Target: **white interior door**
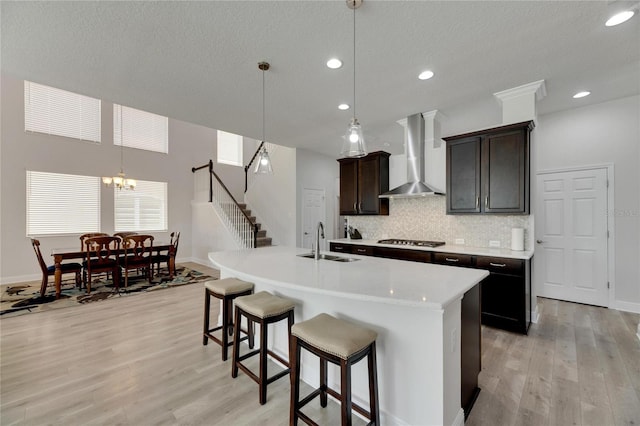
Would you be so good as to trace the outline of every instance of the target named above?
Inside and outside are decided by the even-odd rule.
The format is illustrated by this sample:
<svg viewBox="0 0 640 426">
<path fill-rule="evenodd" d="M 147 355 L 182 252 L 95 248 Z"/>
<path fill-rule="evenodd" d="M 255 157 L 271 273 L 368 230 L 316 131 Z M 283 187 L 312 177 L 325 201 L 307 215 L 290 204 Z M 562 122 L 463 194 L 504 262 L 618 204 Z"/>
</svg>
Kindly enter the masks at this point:
<svg viewBox="0 0 640 426">
<path fill-rule="evenodd" d="M 302 247 L 308 248 L 312 248 L 314 243 L 318 222 L 323 222 L 324 226 L 326 223 L 325 198 L 325 191 L 321 189 L 305 189 L 303 191 L 302 238 Z M 321 240 L 321 249 L 324 249 L 324 242 Z M 328 237 L 327 233 L 330 229 L 325 229 L 325 235 Z"/>
<path fill-rule="evenodd" d="M 534 278 L 539 296 L 601 306 L 608 306 L 609 297 L 608 293 L 607 202 L 607 170 L 603 168 L 540 174 L 537 177 L 536 236 L 536 249 L 534 263 Z"/>
</svg>

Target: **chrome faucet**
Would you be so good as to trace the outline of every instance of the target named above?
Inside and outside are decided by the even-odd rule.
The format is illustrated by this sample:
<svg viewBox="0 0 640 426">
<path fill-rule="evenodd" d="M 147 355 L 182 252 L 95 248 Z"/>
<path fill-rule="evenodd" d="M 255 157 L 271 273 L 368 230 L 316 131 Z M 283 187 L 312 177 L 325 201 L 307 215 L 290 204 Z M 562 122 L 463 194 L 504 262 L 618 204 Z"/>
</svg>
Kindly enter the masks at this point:
<svg viewBox="0 0 640 426">
<path fill-rule="evenodd" d="M 318 222 L 315 244 L 314 255 L 314 259 L 319 261 L 320 257 L 320 238 L 325 238 L 324 232 L 324 228 L 322 222 Z"/>
</svg>

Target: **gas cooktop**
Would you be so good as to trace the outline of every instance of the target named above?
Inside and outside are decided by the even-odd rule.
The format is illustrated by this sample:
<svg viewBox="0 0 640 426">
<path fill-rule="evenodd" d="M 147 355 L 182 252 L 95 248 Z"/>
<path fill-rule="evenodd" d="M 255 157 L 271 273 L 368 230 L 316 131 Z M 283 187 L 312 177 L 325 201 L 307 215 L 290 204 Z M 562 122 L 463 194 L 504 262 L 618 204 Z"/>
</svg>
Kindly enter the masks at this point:
<svg viewBox="0 0 640 426">
<path fill-rule="evenodd" d="M 400 239 L 384 239 L 377 242 L 382 244 L 403 245 L 410 246 L 431 247 L 435 247 L 440 246 L 445 244 L 445 242 L 435 241 L 414 240 Z"/>
</svg>

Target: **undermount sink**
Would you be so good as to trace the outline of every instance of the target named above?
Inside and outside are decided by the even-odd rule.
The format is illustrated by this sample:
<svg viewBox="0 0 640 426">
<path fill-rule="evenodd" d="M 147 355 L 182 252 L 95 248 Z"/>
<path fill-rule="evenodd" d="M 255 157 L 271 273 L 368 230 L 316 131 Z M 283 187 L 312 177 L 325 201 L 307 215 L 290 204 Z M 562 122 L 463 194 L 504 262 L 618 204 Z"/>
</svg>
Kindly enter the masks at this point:
<svg viewBox="0 0 640 426">
<path fill-rule="evenodd" d="M 319 259 L 336 261 L 339 262 L 351 262 L 359 260 L 360 259 L 351 258 L 347 258 L 333 255 L 323 254 L 319 254 Z M 312 253 L 306 253 L 304 254 L 300 254 L 296 256 L 307 258 L 314 259 L 316 254 Z"/>
</svg>

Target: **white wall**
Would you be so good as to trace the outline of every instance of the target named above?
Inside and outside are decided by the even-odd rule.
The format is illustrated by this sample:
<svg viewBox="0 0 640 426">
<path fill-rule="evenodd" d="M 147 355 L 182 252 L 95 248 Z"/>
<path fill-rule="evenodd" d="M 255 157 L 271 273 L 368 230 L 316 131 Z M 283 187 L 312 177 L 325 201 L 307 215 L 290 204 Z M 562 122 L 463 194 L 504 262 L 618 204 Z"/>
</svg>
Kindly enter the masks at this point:
<svg viewBox="0 0 640 426">
<path fill-rule="evenodd" d="M 191 259 L 196 262 L 207 265 L 211 264 L 208 257 L 208 252 L 231 250 L 236 250 L 240 248 L 229 229 L 217 213 L 212 203 L 207 201 L 203 202 L 195 201 L 191 203 L 192 209 L 192 252 Z"/>
<path fill-rule="evenodd" d="M 280 146 L 274 146 L 269 152 L 273 170 L 272 174 L 254 176 L 244 197 L 248 207 L 252 210 L 251 214 L 256 216 L 257 220 L 267 232 L 267 236 L 272 238 L 272 245 L 280 245 L 295 246 L 296 238 L 296 149 Z M 245 162 L 250 161 L 248 157 Z"/>
<path fill-rule="evenodd" d="M 609 216 L 615 222 L 615 280 L 614 285 L 617 308 L 640 312 L 640 271 L 638 267 L 640 256 L 640 247 L 638 243 L 640 230 L 640 97 L 636 96 L 547 115 L 541 115 L 536 130 L 536 143 L 534 147 L 534 153 L 538 170 L 560 169 L 588 165 L 614 164 L 615 176 L 615 184 L 614 188 L 615 204 L 609 212 Z M 531 180 L 535 188 L 535 179 Z"/>
<path fill-rule="evenodd" d="M 297 234 L 296 243 L 298 247 L 302 247 L 302 220 L 303 210 L 302 206 L 303 194 L 303 189 L 320 189 L 325 191 L 325 209 L 326 223 L 324 223 L 325 237 L 325 241 L 329 239 L 335 238 L 336 223 L 338 219 L 337 197 L 335 181 L 339 176 L 339 164 L 336 158 L 320 154 L 303 149 L 297 149 L 296 165 L 297 167 L 297 183 L 296 187 L 297 199 L 296 209 L 297 225 Z M 324 245 L 327 249 L 329 245 Z"/>
<path fill-rule="evenodd" d="M 0 230 L 0 283 L 7 283 L 40 278 L 40 272 L 29 240 L 26 236 L 26 170 L 100 176 L 111 176 L 120 170 L 120 148 L 112 144 L 112 103 L 102 101 L 102 144 L 95 144 L 62 137 L 24 132 L 24 96 L 22 80 L 3 74 L 1 78 L 2 89 L 1 93 L 0 172 L 1 217 Z M 181 231 L 181 242 L 177 259 L 189 259 L 192 255 L 191 226 L 192 220 L 191 201 L 193 197 L 193 175 L 190 168 L 207 163 L 210 158 L 216 159 L 216 130 L 169 119 L 169 154 L 156 153 L 135 149 L 125 148 L 124 166 L 127 176 L 141 180 L 168 181 L 168 232 L 152 233 L 161 241 L 169 241 L 168 233 L 172 231 Z M 101 232 L 113 233 L 113 188 L 101 187 Z M 213 166 L 233 192 L 242 194 L 244 175 L 242 168 L 217 164 Z M 44 255 L 47 259 L 50 249 L 61 247 L 79 247 L 78 235 L 40 238 Z"/>
</svg>

